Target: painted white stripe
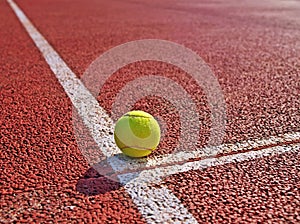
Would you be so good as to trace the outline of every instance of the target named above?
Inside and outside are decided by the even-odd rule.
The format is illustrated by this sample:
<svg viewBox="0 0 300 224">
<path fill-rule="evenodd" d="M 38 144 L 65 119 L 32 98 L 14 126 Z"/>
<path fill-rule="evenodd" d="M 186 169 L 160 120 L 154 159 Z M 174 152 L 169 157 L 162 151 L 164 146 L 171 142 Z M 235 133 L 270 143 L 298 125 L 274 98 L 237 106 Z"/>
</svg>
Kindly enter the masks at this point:
<svg viewBox="0 0 300 224">
<path fill-rule="evenodd" d="M 102 147 L 102 144 L 112 143 L 112 139 L 108 133 L 113 131 L 113 122 L 105 112 L 99 105 L 95 98 L 90 93 L 58 54 L 32 24 L 26 16 L 16 4 L 11 0 L 7 0 L 11 7 L 42 54 L 53 72 L 54 73 L 81 117 L 100 149 L 106 148 L 108 147 Z M 138 208 L 148 223 L 163 223 L 167 220 L 171 222 L 181 221 L 184 217 L 184 222 L 189 223 L 198 223 L 195 219 L 171 192 L 164 188 L 153 188 L 149 186 L 135 185 L 129 184 L 124 187 L 132 197 L 134 202 L 139 203 Z M 114 143 L 110 149 L 111 150 L 103 151 L 104 155 L 109 156 L 117 153 L 113 147 Z M 145 213 L 145 207 L 152 208 L 151 213 Z M 103 137 L 108 136 L 107 142 L 103 142 Z M 137 194 L 141 196 L 136 201 L 136 196 Z M 115 169 L 114 164 L 111 164 L 113 169 Z M 99 130 L 105 130 L 105 132 L 99 132 Z M 173 203 L 169 204 L 169 199 Z M 152 206 L 156 204 L 160 206 Z"/>
<path fill-rule="evenodd" d="M 299 152 L 300 144 L 292 144 L 285 146 L 277 146 L 257 151 L 253 151 L 217 158 L 211 158 L 193 162 L 187 162 L 183 164 L 177 164 L 192 159 L 205 157 L 203 148 L 193 152 L 182 152 L 144 160 L 140 160 L 138 163 L 125 157 L 112 155 L 119 152 L 114 145 L 112 137 L 108 133 L 113 131 L 113 122 L 96 100 L 92 95 L 40 33 L 36 29 L 21 10 L 12 0 L 7 0 L 17 16 L 44 57 L 53 72 L 65 90 L 68 96 L 71 100 L 100 149 L 108 149 L 102 153 L 109 158 L 108 161 L 111 165 L 113 169 L 120 172 L 130 170 L 134 170 L 142 168 L 155 168 L 137 173 L 128 173 L 119 175 L 119 178 L 124 185 L 124 187 L 131 196 L 133 201 L 137 206 L 139 210 L 148 223 L 168 223 L 172 222 L 197 223 L 195 219 L 173 194 L 164 185 L 159 188 L 153 187 L 150 183 L 157 183 L 161 181 L 163 177 L 181 172 L 202 169 L 207 167 L 245 161 L 288 152 Z M 300 137 L 300 132 L 296 132 L 278 136 L 263 140 L 250 140 L 239 143 L 222 145 L 218 147 L 218 153 L 239 152 L 264 146 L 298 140 Z M 110 145 L 110 148 L 103 147 L 103 144 Z M 103 138 L 107 138 L 104 143 Z M 170 164 L 174 164 L 171 166 L 165 166 Z"/>
<path fill-rule="evenodd" d="M 256 151 L 252 151 L 216 158 L 205 159 L 199 161 L 189 162 L 182 165 L 178 165 L 166 167 L 162 167 L 151 170 L 142 171 L 139 175 L 131 174 L 125 174 L 120 177 L 122 182 L 127 183 L 125 187 L 130 194 L 134 202 L 139 209 L 143 216 L 154 223 L 159 219 L 159 223 L 174 223 L 174 219 L 179 223 L 196 223 L 196 220 L 189 219 L 185 221 L 186 208 L 182 206 L 177 198 L 165 187 L 160 183 L 161 188 L 157 190 L 152 189 L 150 183 L 157 183 L 161 182 L 163 177 L 182 172 L 186 172 L 192 170 L 199 170 L 214 166 L 224 165 L 230 163 L 235 163 L 257 159 L 269 156 L 278 155 L 290 152 L 300 152 L 300 143 L 283 146 L 277 146 Z M 154 195 L 159 200 L 154 203 L 152 199 L 148 201 L 148 194 L 152 196 Z M 176 215 L 176 211 L 178 216 L 174 217 L 174 212 Z M 170 217 L 169 214 L 170 210 L 172 212 Z M 133 176 L 137 177 L 134 179 L 131 177 Z M 155 217 L 153 221 L 151 217 Z"/>
<path fill-rule="evenodd" d="M 184 163 L 192 159 L 204 158 L 210 156 L 205 153 L 212 150 L 206 148 L 202 149 L 199 149 L 195 151 L 185 151 L 179 152 L 172 154 L 163 155 L 158 157 L 141 159 L 137 161 L 137 160 L 118 154 L 119 155 L 114 155 L 108 158 L 109 163 L 115 165 L 113 166 L 117 168 L 114 170 L 120 174 L 133 172 L 156 168 L 156 167 L 161 166 L 170 166 Z M 262 147 L 270 146 L 278 144 L 300 140 L 300 132 L 296 132 L 292 133 L 288 133 L 276 136 L 272 136 L 268 138 L 264 139 L 247 140 L 233 144 L 225 144 L 215 147 L 217 153 L 216 155 L 232 153 L 237 153 L 245 151 Z"/>
<path fill-rule="evenodd" d="M 133 201 L 144 218 L 145 216 L 148 223 L 185 223 L 189 224 L 198 223 L 196 219 L 190 215 L 187 209 L 182 205 L 180 201 L 168 188 L 164 186 L 160 186 L 159 188 L 151 186 L 151 185 L 144 182 L 133 182 L 125 185 L 126 191 L 130 194 Z M 155 200 L 152 199 L 155 198 Z"/>
<path fill-rule="evenodd" d="M 164 167 L 160 167 L 153 169 L 149 170 L 145 170 L 139 173 L 129 173 L 120 175 L 121 182 L 129 184 L 138 182 L 139 183 L 159 183 L 164 177 L 183 172 L 187 172 L 193 170 L 198 170 L 214 166 L 222 165 L 230 163 L 235 163 L 257 159 L 261 158 L 275 155 L 279 155 L 290 152 L 295 152 L 300 153 L 300 143 L 291 144 L 282 146 L 276 146 L 255 151 L 251 151 L 215 158 L 210 158 L 197 161 L 189 162 L 185 163 L 181 165 L 177 165 Z"/>
<path fill-rule="evenodd" d="M 68 96 L 86 125 L 95 141 L 98 145 L 100 149 L 107 149 L 109 147 L 103 147 L 103 137 L 107 136 L 106 143 L 110 143 L 114 146 L 112 136 L 107 133 L 113 131 L 113 120 L 107 115 L 102 107 L 100 107 L 97 101 L 76 76 L 59 55 L 46 40 L 37 30 L 26 16 L 12 0 L 8 0 L 9 3 L 17 16 L 40 51 L 53 72 L 56 76 Z M 120 152 L 115 146 L 103 151 L 104 156 L 110 156 L 116 153 Z M 105 132 L 101 131 L 105 129 Z"/>
</svg>

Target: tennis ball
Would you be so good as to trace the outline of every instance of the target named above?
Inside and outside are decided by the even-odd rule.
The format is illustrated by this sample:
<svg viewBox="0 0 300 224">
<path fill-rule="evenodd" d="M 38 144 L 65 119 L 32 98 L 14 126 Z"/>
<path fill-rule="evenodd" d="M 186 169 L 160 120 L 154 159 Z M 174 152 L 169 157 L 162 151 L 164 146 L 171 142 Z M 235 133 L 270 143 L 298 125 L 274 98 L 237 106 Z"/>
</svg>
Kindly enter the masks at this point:
<svg viewBox="0 0 300 224">
<path fill-rule="evenodd" d="M 152 115 L 143 111 L 130 111 L 121 117 L 116 123 L 114 133 L 114 137 L 116 144 L 125 155 L 132 157 L 144 157 L 150 154 L 158 145 L 160 141 L 160 128 L 158 123 Z"/>
</svg>

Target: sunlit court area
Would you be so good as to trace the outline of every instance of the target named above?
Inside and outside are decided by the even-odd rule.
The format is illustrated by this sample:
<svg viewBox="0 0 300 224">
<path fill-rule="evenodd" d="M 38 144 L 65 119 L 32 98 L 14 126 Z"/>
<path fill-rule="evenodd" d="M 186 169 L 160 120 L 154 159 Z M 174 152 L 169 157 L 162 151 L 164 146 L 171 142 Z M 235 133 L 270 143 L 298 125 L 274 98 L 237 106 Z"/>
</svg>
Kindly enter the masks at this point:
<svg viewBox="0 0 300 224">
<path fill-rule="evenodd" d="M 194 0 L 89 0 L 0 0 L 0 199 L 0 223 L 205 223 L 300 223 L 300 0 L 220 0 L 216 1 Z"/>
</svg>

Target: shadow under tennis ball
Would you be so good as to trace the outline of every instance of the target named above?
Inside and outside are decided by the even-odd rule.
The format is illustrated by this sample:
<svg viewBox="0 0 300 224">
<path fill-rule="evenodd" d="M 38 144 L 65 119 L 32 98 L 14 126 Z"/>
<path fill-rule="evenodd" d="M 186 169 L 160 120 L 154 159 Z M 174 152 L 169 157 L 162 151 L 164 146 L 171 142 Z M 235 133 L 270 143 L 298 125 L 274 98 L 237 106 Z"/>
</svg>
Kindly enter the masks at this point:
<svg viewBox="0 0 300 224">
<path fill-rule="evenodd" d="M 81 193 L 85 195 L 90 196 L 102 194 L 104 194 L 111 191 L 117 190 L 122 186 L 119 182 L 115 181 L 112 180 L 104 176 L 99 174 L 95 169 L 91 167 L 86 172 L 78 181 L 76 185 L 76 190 Z"/>
</svg>

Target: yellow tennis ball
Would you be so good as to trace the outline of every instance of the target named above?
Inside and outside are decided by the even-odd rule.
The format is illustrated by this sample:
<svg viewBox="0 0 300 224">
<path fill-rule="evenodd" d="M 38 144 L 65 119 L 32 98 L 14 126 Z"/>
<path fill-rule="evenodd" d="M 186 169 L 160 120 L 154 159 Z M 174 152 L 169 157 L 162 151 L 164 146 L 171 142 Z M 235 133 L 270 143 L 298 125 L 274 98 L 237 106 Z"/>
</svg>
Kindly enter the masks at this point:
<svg viewBox="0 0 300 224">
<path fill-rule="evenodd" d="M 124 154 L 131 157 L 143 157 L 149 155 L 152 151 L 156 149 L 160 141 L 160 127 L 158 123 L 152 115 L 143 111 L 131 111 L 122 116 L 117 122 L 115 126 L 114 134 L 114 138 L 117 145 Z"/>
</svg>

